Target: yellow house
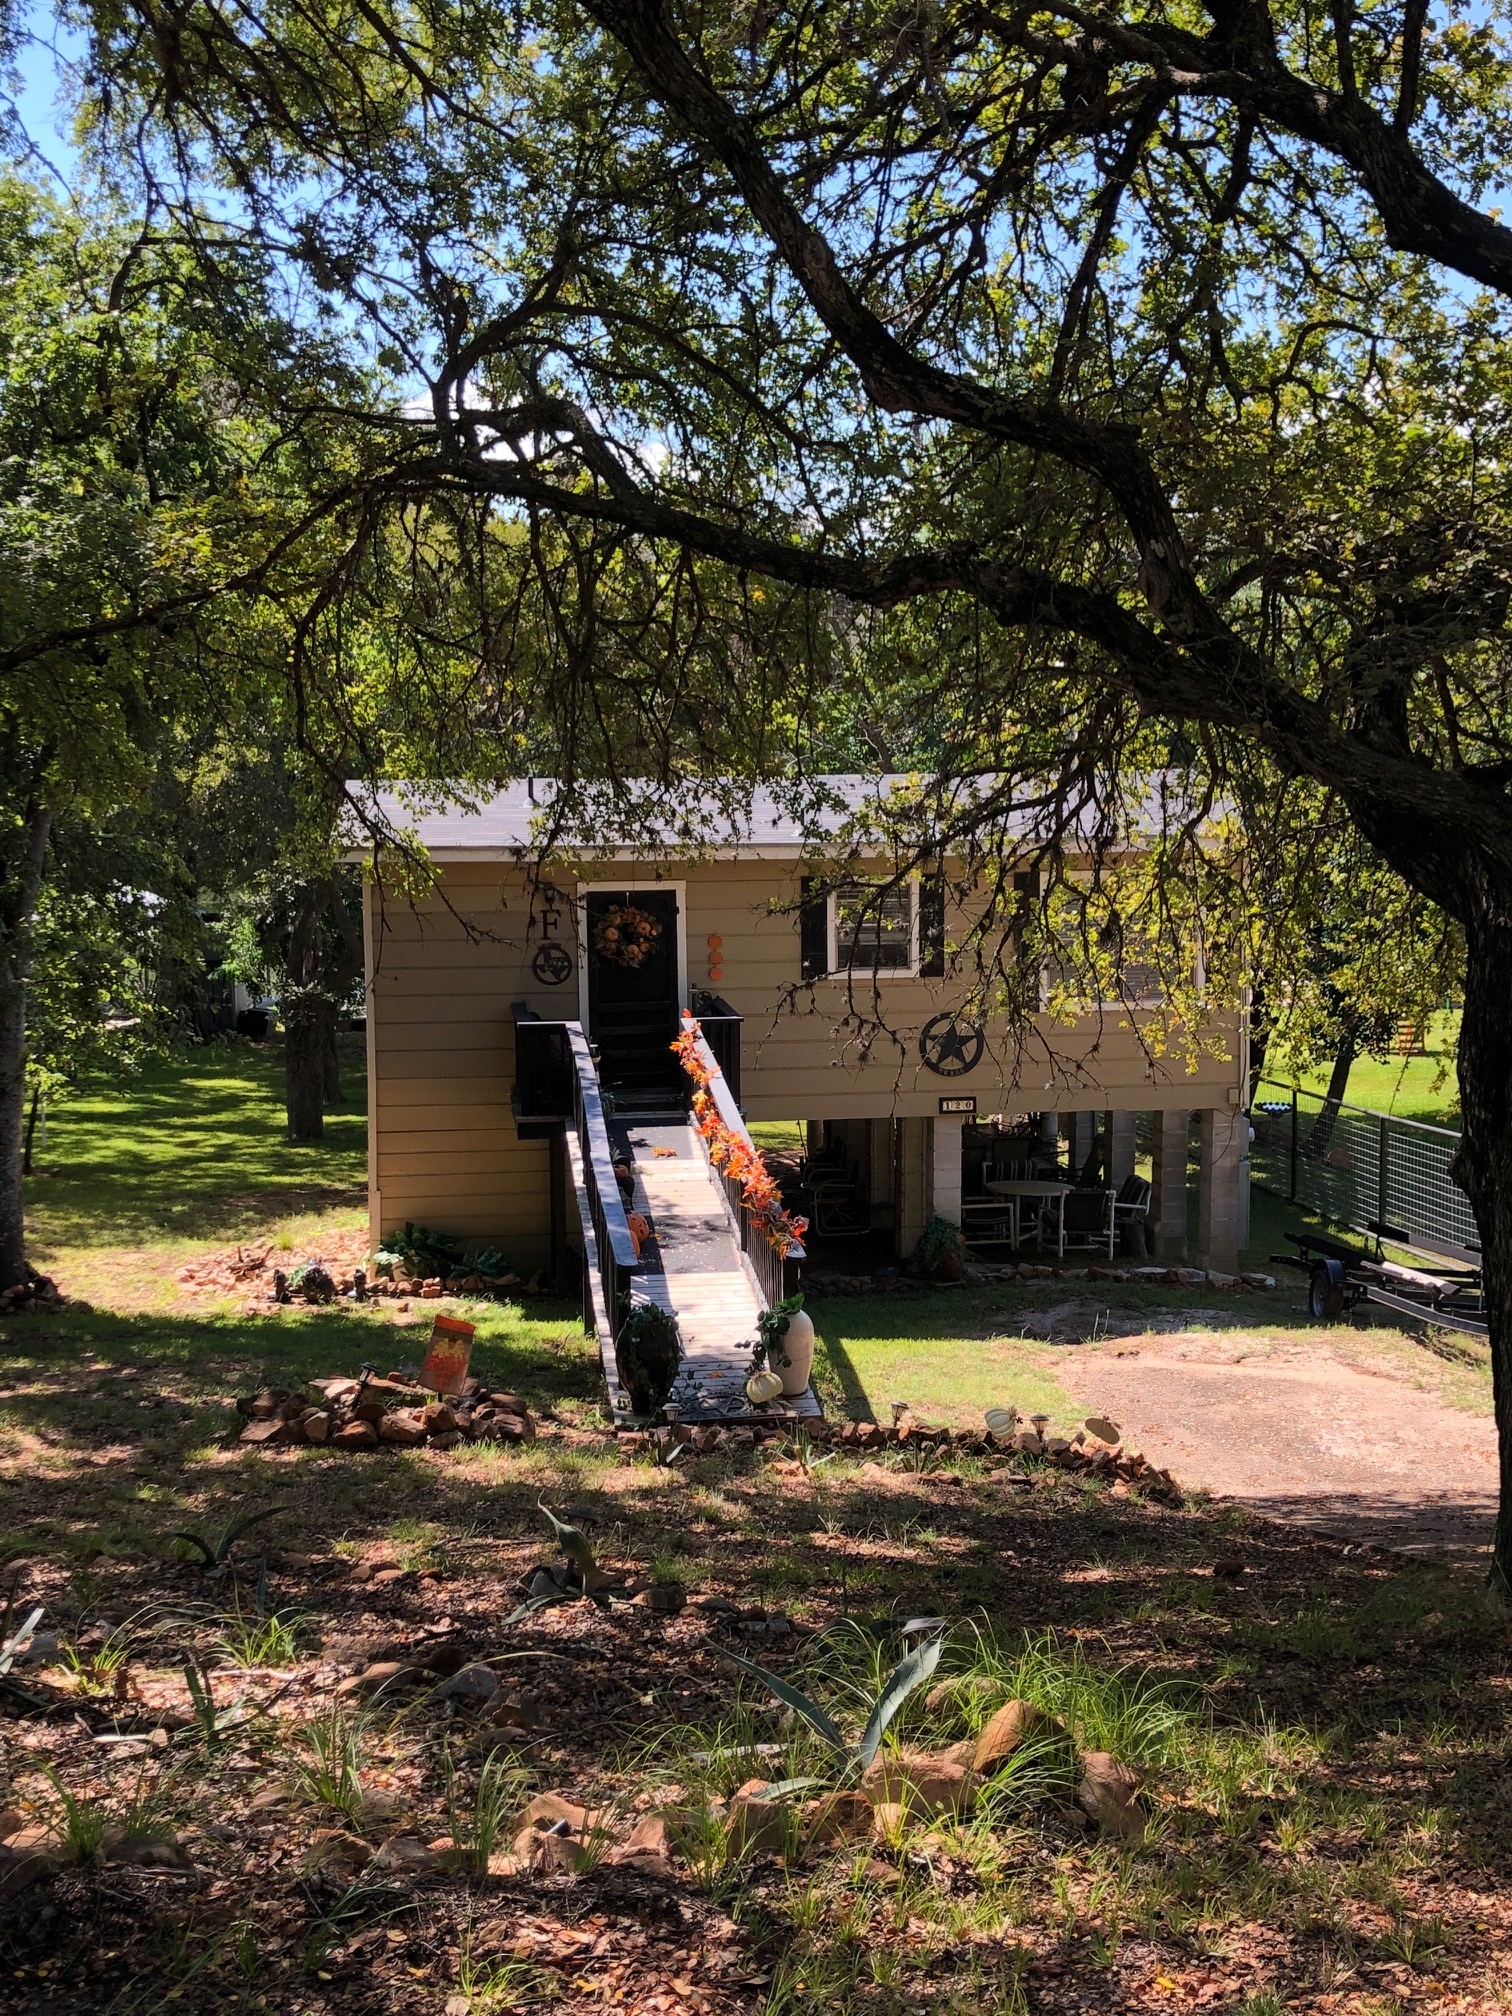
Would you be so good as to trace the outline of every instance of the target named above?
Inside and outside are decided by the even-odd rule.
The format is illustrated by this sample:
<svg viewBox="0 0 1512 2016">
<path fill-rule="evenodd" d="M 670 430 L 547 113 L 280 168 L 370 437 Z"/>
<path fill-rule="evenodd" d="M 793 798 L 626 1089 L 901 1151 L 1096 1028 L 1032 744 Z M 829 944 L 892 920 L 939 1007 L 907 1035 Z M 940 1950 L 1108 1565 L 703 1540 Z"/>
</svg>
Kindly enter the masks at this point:
<svg viewBox="0 0 1512 2016">
<path fill-rule="evenodd" d="M 371 879 L 367 891 L 370 1201 L 375 1242 L 410 1220 L 503 1246 L 519 1272 L 562 1268 L 564 1252 L 593 1245 L 593 1211 L 617 1213 L 612 1180 L 594 1186 L 590 1134 L 652 1176 L 650 1151 L 634 1154 L 623 1128 L 685 1128 L 687 1082 L 670 1048 L 685 1013 L 695 1013 L 724 1076 L 716 1088 L 734 1122 L 797 1121 L 847 1183 L 878 1238 L 905 1257 L 932 1216 L 968 1223 L 998 1136 L 988 1116 L 1014 1116 L 1046 1145 L 1064 1137 L 1076 1168 L 1100 1141 L 1105 1181 L 1115 1189 L 1134 1169 L 1136 1115 L 1150 1115 L 1155 1159 L 1148 1225 L 1157 1259 L 1186 1256 L 1189 1119 L 1199 1113 L 1197 1261 L 1233 1269 L 1240 1241 L 1245 1144 L 1243 1028 L 1235 1010 L 1219 1049 L 1161 1072 L 1124 1018 L 1091 1015 L 1071 1026 L 1043 1020 L 1031 1045 L 966 1018 L 940 952 L 952 920 L 931 914 L 931 891 L 912 877 L 887 897 L 827 889 L 814 877 L 815 839 L 766 794 L 703 837 L 695 853 L 666 839 L 619 844 L 612 835 L 540 862 L 540 823 L 548 792 L 534 780 L 513 786 L 477 808 L 413 812 L 395 795 L 383 809 L 428 852 L 437 879 L 422 901 L 397 900 Z M 831 779 L 838 804 L 889 790 L 888 779 Z M 853 1011 L 861 999 L 874 1025 L 867 1041 Z M 657 1163 L 678 1161 L 660 1137 Z"/>
</svg>

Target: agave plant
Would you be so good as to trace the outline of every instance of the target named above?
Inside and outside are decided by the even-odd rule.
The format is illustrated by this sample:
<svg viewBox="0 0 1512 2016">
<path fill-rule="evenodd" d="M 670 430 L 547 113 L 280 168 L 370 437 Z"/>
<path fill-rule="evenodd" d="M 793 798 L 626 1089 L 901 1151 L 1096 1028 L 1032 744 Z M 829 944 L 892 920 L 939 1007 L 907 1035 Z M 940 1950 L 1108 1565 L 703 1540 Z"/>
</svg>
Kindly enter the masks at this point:
<svg viewBox="0 0 1512 2016">
<path fill-rule="evenodd" d="M 736 1666 L 760 1680 L 780 1702 L 797 1714 L 817 1735 L 829 1753 L 834 1767 L 827 1775 L 795 1778 L 769 1785 L 760 1796 L 768 1799 L 857 1779 L 874 1762 L 888 1727 L 911 1695 L 934 1676 L 944 1650 L 944 1637 L 935 1634 L 919 1644 L 892 1669 L 870 1702 L 862 1735 L 852 1744 L 825 1709 L 788 1680 L 733 1652 L 726 1655 Z"/>
<path fill-rule="evenodd" d="M 599 1594 L 608 1580 L 598 1568 L 590 1544 L 580 1528 L 561 1520 L 543 1503 L 538 1508 L 550 1524 L 565 1559 L 561 1565 L 543 1566 L 535 1570 L 527 1587 L 525 1599 L 505 1621 L 510 1626 L 542 1608 Z"/>
<path fill-rule="evenodd" d="M 194 1550 L 206 1574 L 218 1579 L 230 1570 L 232 1551 L 238 1540 L 259 1523 L 274 1516 L 284 1508 L 280 1503 L 261 1508 L 228 1524 L 217 1541 L 212 1542 L 198 1532 L 174 1531 L 168 1537 Z"/>
</svg>

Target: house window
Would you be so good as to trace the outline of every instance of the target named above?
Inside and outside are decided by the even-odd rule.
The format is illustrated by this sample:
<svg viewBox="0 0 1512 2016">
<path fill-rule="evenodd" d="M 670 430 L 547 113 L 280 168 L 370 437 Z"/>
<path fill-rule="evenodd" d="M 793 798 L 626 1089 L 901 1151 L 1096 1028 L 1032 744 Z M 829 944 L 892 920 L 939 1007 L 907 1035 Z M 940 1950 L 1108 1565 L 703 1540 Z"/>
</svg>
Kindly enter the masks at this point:
<svg viewBox="0 0 1512 2016">
<path fill-rule="evenodd" d="M 918 877 L 893 885 L 881 880 L 850 884 L 829 895 L 829 970 L 916 975 L 919 968 L 919 932 Z"/>
</svg>

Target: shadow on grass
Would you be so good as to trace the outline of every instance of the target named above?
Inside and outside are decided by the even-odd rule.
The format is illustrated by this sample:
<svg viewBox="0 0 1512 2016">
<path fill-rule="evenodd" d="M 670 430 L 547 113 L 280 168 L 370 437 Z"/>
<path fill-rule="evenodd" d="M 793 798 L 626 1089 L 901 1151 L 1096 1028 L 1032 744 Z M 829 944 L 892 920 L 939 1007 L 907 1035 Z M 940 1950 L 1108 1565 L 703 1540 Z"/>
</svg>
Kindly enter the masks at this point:
<svg viewBox="0 0 1512 2016">
<path fill-rule="evenodd" d="M 524 1568 L 550 1552 L 538 1502 L 581 1516 L 604 1560 L 632 1571 L 657 1556 L 674 1562 L 694 1593 L 712 1587 L 815 1618 L 980 1617 L 1002 1630 L 1064 1628 L 1104 1635 L 1111 1645 L 1162 1642 L 1179 1647 L 1172 1670 L 1224 1666 L 1213 1700 L 1252 1701 L 1260 1689 L 1269 1712 L 1304 1713 L 1326 1679 L 1338 1714 L 1373 1730 L 1443 1710 L 1488 1656 L 1499 1669 L 1506 1628 L 1477 1599 L 1476 1584 L 1447 1570 L 1375 1556 L 1364 1561 L 1218 1507 L 1174 1511 L 1108 1496 L 1060 1473 L 1044 1472 L 1023 1491 L 1006 1490 L 973 1468 L 865 1473 L 838 1461 L 807 1479 L 775 1475 L 756 1454 L 713 1454 L 667 1470 L 625 1458 L 607 1437 L 567 1435 L 518 1449 L 476 1444 L 450 1452 L 286 1450 L 269 1455 L 236 1447 L 235 1392 L 418 1359 L 425 1326 L 399 1330 L 359 1310 L 251 1320 L 132 1317 L 75 1309 L 4 1325 L 5 1389 L 0 1401 L 0 1554 L 52 1576 L 50 1608 L 103 1599 L 131 1608 L 189 1587 L 190 1571 L 174 1561 L 170 1535 L 179 1528 L 211 1532 L 252 1507 L 279 1504 L 250 1551 L 328 1552 L 349 1541 L 434 1549 L 453 1587 L 440 1598 L 480 1641 L 495 1645 Z M 599 1367 L 569 1305 L 480 1311 L 475 1363 L 483 1377 L 590 1426 L 598 1422 Z M 396 1630 L 434 1625 L 438 1599 L 411 1570 L 382 1600 L 381 1618 Z M 369 1600 L 339 1581 L 280 1593 L 339 1629 Z M 1211 1563 L 1240 1545 L 1248 1571 L 1236 1584 L 1212 1578 Z"/>
<path fill-rule="evenodd" d="M 0 1553 L 15 1556 L 35 1549 L 43 1527 L 80 1535 L 72 1554 L 88 1541 L 88 1515 L 143 1504 L 186 1504 L 204 1490 L 221 1499 L 284 1482 L 285 1456 L 271 1464 L 253 1451 L 237 1452 L 235 1395 L 267 1386 L 296 1390 L 313 1376 L 355 1375 L 366 1361 L 385 1371 L 419 1364 L 428 1334 L 426 1327 L 401 1328 L 359 1311 L 309 1311 L 278 1318 L 201 1318 L 122 1315 L 75 1305 L 55 1315 L 13 1318 L 0 1333 L 7 1374 L 0 1406 L 0 1443 L 9 1458 L 0 1486 Z M 524 1391 L 538 1407 L 572 1403 L 590 1414 L 600 1388 L 598 1358 L 582 1337 L 569 1304 L 538 1305 L 528 1315 L 511 1306 L 478 1311 L 473 1367 L 490 1386 Z"/>
<path fill-rule="evenodd" d="M 28 1214 L 38 1255 L 66 1246 L 105 1246 L 166 1238 L 230 1237 L 271 1216 L 326 1206 L 361 1204 L 365 1187 L 366 1117 L 360 1038 L 343 1038 L 343 1104 L 327 1114 L 322 1142 L 294 1145 L 284 1137 L 281 1045 L 227 1041 L 154 1062 L 135 1078 L 90 1086 L 54 1109 L 36 1173 L 27 1183 Z"/>
</svg>

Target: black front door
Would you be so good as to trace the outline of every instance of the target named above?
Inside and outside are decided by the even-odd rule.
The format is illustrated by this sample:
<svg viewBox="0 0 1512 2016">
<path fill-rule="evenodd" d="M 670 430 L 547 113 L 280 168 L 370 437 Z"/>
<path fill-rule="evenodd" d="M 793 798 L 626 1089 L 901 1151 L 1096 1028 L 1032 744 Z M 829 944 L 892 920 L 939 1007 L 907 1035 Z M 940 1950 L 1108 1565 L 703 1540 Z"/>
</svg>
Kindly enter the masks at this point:
<svg viewBox="0 0 1512 2016">
<path fill-rule="evenodd" d="M 677 898 L 670 890 L 591 891 L 586 898 L 589 1034 L 599 1051 L 601 1080 L 628 1109 L 639 1099 L 657 1105 L 681 1099 L 681 1072 L 670 1047 L 678 1031 Z"/>
</svg>

